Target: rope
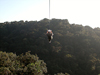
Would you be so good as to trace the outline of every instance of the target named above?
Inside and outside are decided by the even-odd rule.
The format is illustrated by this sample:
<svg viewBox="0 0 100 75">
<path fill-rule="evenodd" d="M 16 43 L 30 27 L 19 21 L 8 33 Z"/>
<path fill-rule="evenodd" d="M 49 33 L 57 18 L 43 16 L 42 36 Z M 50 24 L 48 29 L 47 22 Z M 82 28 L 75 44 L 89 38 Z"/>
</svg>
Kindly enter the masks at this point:
<svg viewBox="0 0 100 75">
<path fill-rule="evenodd" d="M 50 26 L 50 0 L 49 1 L 49 24 L 48 29 Z"/>
</svg>

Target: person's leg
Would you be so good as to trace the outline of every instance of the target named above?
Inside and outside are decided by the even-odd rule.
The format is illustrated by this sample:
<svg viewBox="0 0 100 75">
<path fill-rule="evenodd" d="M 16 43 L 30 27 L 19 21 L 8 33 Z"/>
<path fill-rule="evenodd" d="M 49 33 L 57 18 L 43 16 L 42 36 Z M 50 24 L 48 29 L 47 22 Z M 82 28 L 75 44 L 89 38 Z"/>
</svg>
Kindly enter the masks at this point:
<svg viewBox="0 0 100 75">
<path fill-rule="evenodd" d="M 51 36 L 51 39 L 53 39 L 53 36 Z"/>
<path fill-rule="evenodd" d="M 49 39 L 49 43 L 51 43 L 51 39 Z"/>
<path fill-rule="evenodd" d="M 51 36 L 49 36 L 48 39 L 49 39 L 49 43 L 51 43 Z"/>
</svg>

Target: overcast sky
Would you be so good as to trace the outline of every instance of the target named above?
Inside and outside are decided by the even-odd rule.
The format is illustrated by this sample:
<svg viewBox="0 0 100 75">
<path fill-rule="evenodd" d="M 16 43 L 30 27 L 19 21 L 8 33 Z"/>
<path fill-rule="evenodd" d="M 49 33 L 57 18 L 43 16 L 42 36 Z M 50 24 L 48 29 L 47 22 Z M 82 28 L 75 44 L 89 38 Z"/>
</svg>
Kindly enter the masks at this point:
<svg viewBox="0 0 100 75">
<path fill-rule="evenodd" d="M 84 26 L 87 25 L 93 28 L 96 27 L 100 27 L 100 0 L 50 0 L 50 19 L 54 18 L 61 19 L 68 19 L 69 23 L 71 23 L 80 24 Z M 0 0 L 0 22 L 4 22 L 7 21 L 9 22 L 14 21 L 18 21 L 22 20 L 27 21 L 25 20 L 29 21 L 34 20 L 32 21 L 36 20 L 38 21 L 45 18 L 49 18 L 49 0 Z"/>
</svg>

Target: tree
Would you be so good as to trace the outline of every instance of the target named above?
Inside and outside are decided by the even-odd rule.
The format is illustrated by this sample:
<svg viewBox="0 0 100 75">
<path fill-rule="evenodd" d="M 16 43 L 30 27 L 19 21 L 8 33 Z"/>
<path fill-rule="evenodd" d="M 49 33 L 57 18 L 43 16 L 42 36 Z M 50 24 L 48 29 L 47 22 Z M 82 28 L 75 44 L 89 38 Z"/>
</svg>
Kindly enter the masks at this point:
<svg viewBox="0 0 100 75">
<path fill-rule="evenodd" d="M 3 75 L 43 75 L 43 73 L 47 73 L 47 69 L 46 64 L 43 60 L 39 60 L 39 58 L 37 56 L 33 55 L 30 54 L 30 52 L 26 52 L 26 54 L 24 55 L 22 54 L 18 56 L 16 54 L 12 53 L 8 53 L 0 51 L 0 74 Z"/>
</svg>

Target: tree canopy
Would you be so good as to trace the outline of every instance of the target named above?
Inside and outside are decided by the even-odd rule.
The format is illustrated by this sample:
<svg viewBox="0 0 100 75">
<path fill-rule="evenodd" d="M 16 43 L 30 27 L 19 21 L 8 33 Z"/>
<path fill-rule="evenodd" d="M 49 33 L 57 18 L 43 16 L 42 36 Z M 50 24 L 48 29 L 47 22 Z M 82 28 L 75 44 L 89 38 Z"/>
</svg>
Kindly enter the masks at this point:
<svg viewBox="0 0 100 75">
<path fill-rule="evenodd" d="M 17 59 L 17 62 L 23 64 L 18 64 L 17 68 L 19 65 L 20 67 L 18 68 L 22 70 L 24 69 L 22 65 L 29 66 L 29 67 L 34 66 L 33 63 L 28 62 L 21 63 L 25 60 L 27 60 L 23 54 L 22 56 L 23 58 L 20 57 L 20 54 L 25 53 L 28 51 L 31 51 L 31 54 L 36 54 L 38 55 L 40 59 L 44 60 L 47 65 L 47 71 L 49 71 L 45 74 L 48 75 L 48 74 L 52 75 L 54 74 L 58 75 L 60 74 L 63 75 L 63 74 L 67 75 L 67 73 L 71 75 L 96 75 L 100 74 L 100 28 L 94 28 L 94 29 L 89 26 L 84 26 L 76 24 L 70 24 L 67 19 L 51 19 L 49 28 L 53 31 L 54 35 L 54 39 L 53 39 L 51 44 L 48 43 L 48 38 L 47 40 L 46 32 L 48 28 L 49 23 L 49 20 L 45 18 L 40 21 L 18 21 L 10 22 L 0 23 L 0 51 L 12 52 L 17 54 L 18 55 L 17 58 L 15 54 L 14 54 Z M 9 68 L 5 67 L 6 70 L 8 70 L 8 69 Z M 47 72 L 46 71 L 42 70 L 43 72 Z M 22 59 L 24 60 L 20 61 L 18 61 Z M 13 72 L 11 71 L 9 69 L 9 72 Z M 41 62 L 39 59 L 38 65 L 40 61 Z M 42 68 L 38 69 L 40 71 L 41 69 Z M 32 59 L 33 61 L 33 56 Z M 11 60 L 10 58 L 9 60 Z M 41 65 L 40 66 L 41 68 Z M 1 68 L 2 70 L 2 67 Z M 45 68 L 46 70 L 46 67 Z"/>
<path fill-rule="evenodd" d="M 46 63 L 42 60 L 38 60 L 40 59 L 36 56 L 34 55 L 32 55 L 28 52 L 25 53 L 25 55 L 22 54 L 18 56 L 16 54 L 12 53 L 8 53 L 0 51 L 0 75 L 45 75 L 42 73 L 46 73 L 47 71 Z"/>
</svg>

